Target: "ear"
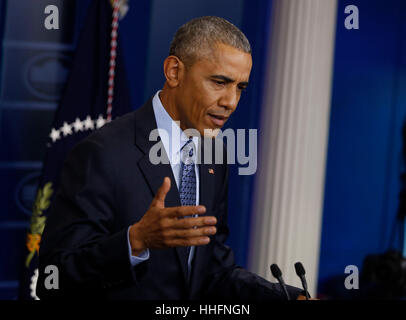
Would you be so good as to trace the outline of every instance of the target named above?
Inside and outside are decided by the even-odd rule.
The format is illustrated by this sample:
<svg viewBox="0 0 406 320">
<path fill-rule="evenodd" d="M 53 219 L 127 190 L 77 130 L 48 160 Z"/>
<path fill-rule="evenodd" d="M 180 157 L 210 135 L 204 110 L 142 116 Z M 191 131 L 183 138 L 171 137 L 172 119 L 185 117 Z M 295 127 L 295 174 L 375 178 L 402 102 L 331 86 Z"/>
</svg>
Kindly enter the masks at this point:
<svg viewBox="0 0 406 320">
<path fill-rule="evenodd" d="M 180 84 L 179 83 L 182 78 L 184 70 L 184 65 L 183 63 L 178 57 L 174 56 L 169 56 L 165 59 L 164 64 L 164 73 L 166 80 L 167 84 L 171 87 L 176 87 Z"/>
</svg>

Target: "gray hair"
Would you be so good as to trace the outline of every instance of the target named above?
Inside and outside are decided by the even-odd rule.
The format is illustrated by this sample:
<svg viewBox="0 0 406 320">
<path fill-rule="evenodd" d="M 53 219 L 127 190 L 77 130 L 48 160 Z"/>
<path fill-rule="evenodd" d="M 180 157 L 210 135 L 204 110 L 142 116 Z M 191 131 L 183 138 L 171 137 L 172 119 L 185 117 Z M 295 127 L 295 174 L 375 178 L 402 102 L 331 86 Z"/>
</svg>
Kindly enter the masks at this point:
<svg viewBox="0 0 406 320">
<path fill-rule="evenodd" d="M 251 54 L 251 47 L 249 42 L 245 35 L 234 25 L 228 21 L 222 18 L 213 16 L 206 16 L 193 19 L 180 27 L 177 31 L 171 43 L 170 48 L 169 55 L 174 55 L 184 62 L 187 67 L 191 65 L 214 47 L 216 43 L 220 43 L 231 46 L 244 52 Z"/>
</svg>

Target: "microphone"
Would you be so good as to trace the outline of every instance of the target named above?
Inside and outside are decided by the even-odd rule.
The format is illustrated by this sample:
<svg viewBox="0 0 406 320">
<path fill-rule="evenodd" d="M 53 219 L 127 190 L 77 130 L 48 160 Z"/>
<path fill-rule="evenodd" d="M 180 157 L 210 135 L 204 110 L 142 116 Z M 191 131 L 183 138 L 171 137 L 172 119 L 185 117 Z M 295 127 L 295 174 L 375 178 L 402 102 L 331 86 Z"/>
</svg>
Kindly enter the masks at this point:
<svg viewBox="0 0 406 320">
<path fill-rule="evenodd" d="M 272 264 L 270 267 L 272 275 L 277 279 L 286 296 L 287 300 L 291 300 L 290 299 L 286 286 L 282 277 L 282 273 L 280 269 L 277 265 L 278 264 Z"/>
<path fill-rule="evenodd" d="M 306 296 L 306 300 L 309 300 L 310 296 L 308 292 L 307 282 L 306 281 L 305 274 L 305 270 L 301 262 L 298 262 L 294 265 L 297 276 L 300 278 Z"/>
</svg>

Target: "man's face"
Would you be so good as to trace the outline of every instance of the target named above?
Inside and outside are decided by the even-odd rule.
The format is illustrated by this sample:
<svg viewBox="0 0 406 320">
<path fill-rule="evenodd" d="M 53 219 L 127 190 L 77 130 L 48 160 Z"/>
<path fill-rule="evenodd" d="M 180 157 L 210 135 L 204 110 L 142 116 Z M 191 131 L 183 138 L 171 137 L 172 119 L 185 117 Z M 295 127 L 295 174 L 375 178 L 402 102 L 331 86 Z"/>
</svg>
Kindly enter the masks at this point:
<svg viewBox="0 0 406 320">
<path fill-rule="evenodd" d="M 218 44 L 213 50 L 213 54 L 208 57 L 197 61 L 191 66 L 184 71 L 180 78 L 179 85 L 176 96 L 176 107 L 182 130 L 193 128 L 198 130 L 203 137 L 204 129 L 220 129 L 225 123 L 236 108 L 243 90 L 247 87 L 252 64 L 252 60 L 251 55 L 230 46 L 222 44 Z"/>
</svg>

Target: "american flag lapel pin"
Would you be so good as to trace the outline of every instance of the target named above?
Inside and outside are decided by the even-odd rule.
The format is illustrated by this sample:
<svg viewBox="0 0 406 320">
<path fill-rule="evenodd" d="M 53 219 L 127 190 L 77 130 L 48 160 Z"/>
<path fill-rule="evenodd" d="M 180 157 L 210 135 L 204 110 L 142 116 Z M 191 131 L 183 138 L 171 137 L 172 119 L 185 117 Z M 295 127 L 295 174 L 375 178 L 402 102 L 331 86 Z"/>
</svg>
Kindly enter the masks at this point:
<svg viewBox="0 0 406 320">
<path fill-rule="evenodd" d="M 208 173 L 211 174 L 215 175 L 214 174 L 214 171 L 211 167 L 209 170 L 208 168 Z"/>
</svg>

